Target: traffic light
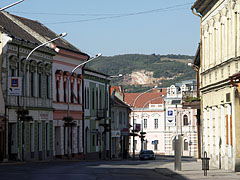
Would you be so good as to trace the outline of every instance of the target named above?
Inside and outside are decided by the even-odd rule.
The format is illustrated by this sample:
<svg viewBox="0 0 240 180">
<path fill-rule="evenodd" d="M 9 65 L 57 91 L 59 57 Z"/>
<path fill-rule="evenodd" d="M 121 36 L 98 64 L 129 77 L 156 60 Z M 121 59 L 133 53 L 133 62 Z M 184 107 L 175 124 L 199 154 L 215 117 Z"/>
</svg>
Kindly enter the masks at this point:
<svg viewBox="0 0 240 180">
<path fill-rule="evenodd" d="M 145 136 L 143 136 L 147 133 L 145 132 L 140 132 L 140 135 L 141 141 L 144 141 Z"/>
</svg>

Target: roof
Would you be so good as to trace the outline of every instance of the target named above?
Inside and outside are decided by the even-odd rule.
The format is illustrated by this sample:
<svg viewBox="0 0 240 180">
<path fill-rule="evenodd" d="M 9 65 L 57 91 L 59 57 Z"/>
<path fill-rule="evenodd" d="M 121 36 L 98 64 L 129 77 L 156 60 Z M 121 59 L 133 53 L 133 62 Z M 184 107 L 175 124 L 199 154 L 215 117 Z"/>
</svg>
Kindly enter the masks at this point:
<svg viewBox="0 0 240 180">
<path fill-rule="evenodd" d="M 1 31 L 7 34 L 12 37 L 22 40 L 28 41 L 32 43 L 35 43 L 40 44 L 40 41 L 39 41 L 30 34 L 23 29 L 21 28 L 16 24 L 8 18 L 2 13 L 0 11 L 0 23 Z"/>
<path fill-rule="evenodd" d="M 83 72 L 90 72 L 104 76 L 106 76 L 107 79 L 109 77 L 109 75 L 103 73 L 93 69 L 84 67 L 83 70 Z"/>
<path fill-rule="evenodd" d="M 122 101 L 118 98 L 116 96 L 112 96 L 114 97 L 111 97 L 111 99 L 113 107 L 115 106 L 127 108 L 129 110 L 131 110 L 130 106 L 126 104 L 126 103 Z"/>
<path fill-rule="evenodd" d="M 193 64 L 199 67 L 200 65 L 200 43 L 199 43 L 195 56 L 193 62 Z"/>
<path fill-rule="evenodd" d="M 37 21 L 14 15 L 11 14 L 11 16 L 15 17 L 17 19 L 22 22 L 22 23 L 30 28 L 41 35 L 42 36 L 50 40 L 58 36 L 59 35 L 55 33 L 51 30 L 39 22 Z M 57 47 L 62 48 L 73 51 L 77 53 L 84 53 L 77 48 L 65 40 L 61 38 L 58 39 L 53 42 L 55 43 Z"/>
<path fill-rule="evenodd" d="M 196 11 L 202 15 L 206 13 L 210 8 L 211 10 L 211 7 L 219 0 L 196 0 L 196 1 L 192 7 L 191 9 L 196 9 Z"/>
<path fill-rule="evenodd" d="M 135 100 L 140 94 L 142 94 L 136 101 L 135 106 L 135 108 L 143 108 L 143 106 L 147 107 L 148 104 L 161 104 L 163 103 L 163 99 L 166 95 L 167 91 L 167 89 L 163 89 L 162 92 L 151 92 L 143 94 L 141 93 L 129 93 L 125 93 L 125 96 L 124 101 L 132 107 Z"/>
<path fill-rule="evenodd" d="M 0 14 L 0 26 L 5 27 L 3 28 L 3 32 L 7 33 L 14 37 L 24 40 L 32 42 L 33 43 L 39 44 L 43 43 L 39 41 L 38 38 L 31 34 L 31 32 L 26 32 L 28 31 L 24 29 L 26 28 L 21 27 L 16 23 L 11 20 L 10 17 L 12 18 L 26 26 L 26 27 L 40 35 L 43 39 L 50 40 L 57 37 L 58 36 L 60 36 L 54 32 L 47 27 L 40 23 L 40 22 L 22 17 L 18 16 L 5 12 L 1 13 Z M 60 38 L 56 40 L 55 39 L 54 43 L 58 48 L 74 52 L 75 53 L 81 54 L 85 56 L 89 56 L 81 51 L 77 48 L 64 39 Z"/>
</svg>

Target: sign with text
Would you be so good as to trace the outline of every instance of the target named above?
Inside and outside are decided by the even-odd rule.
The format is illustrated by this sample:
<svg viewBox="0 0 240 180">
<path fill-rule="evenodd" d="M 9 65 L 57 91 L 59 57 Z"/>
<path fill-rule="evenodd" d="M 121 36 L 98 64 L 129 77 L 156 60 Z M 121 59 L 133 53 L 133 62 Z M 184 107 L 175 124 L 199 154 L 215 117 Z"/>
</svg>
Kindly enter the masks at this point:
<svg viewBox="0 0 240 180">
<path fill-rule="evenodd" d="M 8 80 L 8 95 L 17 96 L 21 96 L 22 94 L 22 77 L 9 77 Z"/>
<path fill-rule="evenodd" d="M 166 116 L 166 126 L 175 126 L 175 114 L 173 109 L 167 109 Z"/>
</svg>

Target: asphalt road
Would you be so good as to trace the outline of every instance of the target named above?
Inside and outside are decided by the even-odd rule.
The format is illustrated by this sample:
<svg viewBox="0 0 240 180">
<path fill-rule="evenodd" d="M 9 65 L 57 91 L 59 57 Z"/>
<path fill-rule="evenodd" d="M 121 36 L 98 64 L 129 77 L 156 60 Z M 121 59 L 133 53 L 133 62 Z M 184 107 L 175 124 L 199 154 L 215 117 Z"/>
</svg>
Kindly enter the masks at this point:
<svg viewBox="0 0 240 180">
<path fill-rule="evenodd" d="M 16 164 L 14 163 L 6 165 L 0 165 L 0 180 L 17 180 L 21 179 L 32 180 L 79 180 L 129 180 L 143 180 L 147 179 L 151 180 L 160 179 L 164 179 L 168 180 L 173 179 L 185 179 L 180 175 L 173 172 L 170 172 L 171 170 L 165 168 L 161 168 L 162 164 L 174 162 L 172 158 L 164 158 L 158 157 L 157 160 L 146 160 L 142 161 L 138 160 L 132 161 L 133 160 L 113 161 L 97 161 L 93 162 L 81 161 L 58 161 L 44 162 L 24 163 Z"/>
</svg>

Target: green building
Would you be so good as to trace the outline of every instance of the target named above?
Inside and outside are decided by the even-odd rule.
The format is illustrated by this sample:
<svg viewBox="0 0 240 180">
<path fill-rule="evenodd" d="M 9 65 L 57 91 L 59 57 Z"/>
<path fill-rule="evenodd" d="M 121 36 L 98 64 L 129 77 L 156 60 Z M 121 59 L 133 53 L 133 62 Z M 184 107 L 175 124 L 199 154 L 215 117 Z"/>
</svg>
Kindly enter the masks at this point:
<svg viewBox="0 0 240 180">
<path fill-rule="evenodd" d="M 83 71 L 83 84 L 84 90 L 83 88 L 84 100 L 84 119 L 83 123 L 84 131 L 84 153 L 86 159 L 105 159 L 110 158 L 110 135 L 111 131 L 110 110 L 110 102 L 109 104 L 110 99 L 109 94 L 110 82 L 110 78 L 109 76 L 99 72 L 85 68 Z"/>
</svg>

